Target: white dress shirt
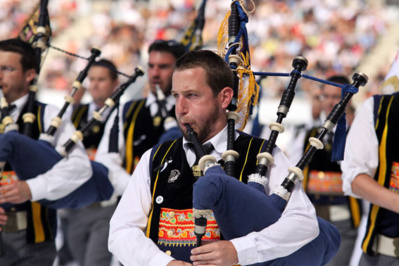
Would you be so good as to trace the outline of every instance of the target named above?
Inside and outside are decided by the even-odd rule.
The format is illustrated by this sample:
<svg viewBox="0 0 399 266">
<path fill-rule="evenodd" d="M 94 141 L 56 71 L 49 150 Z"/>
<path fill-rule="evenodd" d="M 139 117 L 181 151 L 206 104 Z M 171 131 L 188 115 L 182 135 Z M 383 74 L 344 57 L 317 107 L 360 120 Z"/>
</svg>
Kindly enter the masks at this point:
<svg viewBox="0 0 399 266">
<path fill-rule="evenodd" d="M 159 266 L 166 265 L 175 258 L 163 253 L 152 240 L 146 237 L 144 231 L 147 225 L 148 217 L 151 207 L 151 198 L 149 164 L 151 150 L 149 150 L 142 157 L 134 172 L 110 222 L 109 249 L 123 265 L 141 265 Z M 290 200 L 280 219 L 275 223 L 259 232 L 253 232 L 245 236 L 231 240 L 237 251 L 240 264 L 252 264 L 259 261 L 266 261 L 291 254 L 315 238 L 319 232 L 317 221 L 314 208 L 303 190 L 302 185 L 298 184 L 293 192 Z M 280 149 L 275 148 L 273 154 L 276 163 L 271 166 L 268 172 L 269 182 L 266 191 L 268 193 L 281 184 L 288 174 L 289 162 Z M 216 149 L 211 153 L 218 161 L 227 146 L 227 127 L 210 140 Z M 183 146 L 189 165 L 193 164 L 195 160 L 195 154 L 183 142 Z"/>
<path fill-rule="evenodd" d="M 61 160 L 45 173 L 39 175 L 26 181 L 31 191 L 32 197 L 31 201 L 35 201 L 44 199 L 51 200 L 59 199 L 65 196 L 83 184 L 91 177 L 92 173 L 91 165 L 81 142 L 79 142 L 71 151 L 68 156 L 68 157 Z M 62 120 L 62 124 L 58 129 L 56 133 L 54 142 L 57 146 L 61 146 L 72 136 L 75 131 L 75 129 L 69 118 L 64 116 Z M 59 111 L 57 107 L 50 105 L 46 105 L 43 120 L 44 128 L 46 131 L 49 127 L 52 119 L 58 115 Z M 10 113 L 11 117 L 16 121 L 28 99 L 28 95 L 27 95 L 13 102 L 16 106 Z"/>
<path fill-rule="evenodd" d="M 345 150 L 344 159 L 341 163 L 342 176 L 343 182 L 343 190 L 345 194 L 360 198 L 352 192 L 351 185 L 356 176 L 363 173 L 374 177 L 375 171 L 378 166 L 379 161 L 378 158 L 379 153 L 378 150 L 379 145 L 374 126 L 374 120 L 373 107 L 374 103 L 373 96 L 365 101 L 358 111 L 358 112 L 352 124 L 347 137 Z"/>
<path fill-rule="evenodd" d="M 113 111 L 108 120 L 105 126 L 104 133 L 98 147 L 96 155 L 95 160 L 105 165 L 109 169 L 110 173 L 110 177 L 111 181 L 114 186 L 115 192 L 117 195 L 121 195 L 126 187 L 130 179 L 130 174 L 126 172 L 126 169 L 122 167 L 122 162 L 125 155 L 125 140 L 123 132 L 123 108 L 121 105 L 119 112 L 119 122 L 118 149 L 119 153 L 108 153 L 109 145 L 110 132 L 113 125 L 116 114 L 116 110 Z M 148 94 L 145 105 L 146 107 L 150 106 L 150 113 L 153 118 L 156 114 L 158 109 L 156 102 L 156 97 L 151 93 Z M 173 107 L 175 102 L 173 97 L 170 95 L 165 98 L 166 102 L 166 108 L 170 111 Z"/>
</svg>

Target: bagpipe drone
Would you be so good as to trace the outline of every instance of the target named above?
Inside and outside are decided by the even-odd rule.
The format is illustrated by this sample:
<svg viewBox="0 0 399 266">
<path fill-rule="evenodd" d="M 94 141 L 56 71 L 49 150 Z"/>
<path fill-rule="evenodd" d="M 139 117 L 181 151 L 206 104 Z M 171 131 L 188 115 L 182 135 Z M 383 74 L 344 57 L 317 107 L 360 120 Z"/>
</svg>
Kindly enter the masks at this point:
<svg viewBox="0 0 399 266">
<path fill-rule="evenodd" d="M 207 0 L 202 0 L 202 1 L 198 9 L 197 15 L 189 27 L 186 31 L 180 43 L 185 47 L 186 52 L 194 50 L 202 49 L 203 43 L 202 33 L 205 23 L 205 11 Z M 177 123 L 176 119 L 172 116 L 170 114 L 166 108 L 165 96 L 162 90 L 159 85 L 156 85 L 156 95 L 159 107 L 166 116 L 164 122 L 164 126 L 165 132 L 159 139 L 158 143 L 162 143 L 168 140 L 175 139 L 182 135 Z"/>
<path fill-rule="evenodd" d="M 242 62 L 249 62 L 249 50 L 247 50 L 246 31 L 242 23 L 248 20 L 238 1 L 234 1 L 231 6 L 228 29 L 229 36 L 225 60 L 229 63 L 233 73 L 235 95 L 244 94 L 237 89 L 242 86 L 239 82 L 239 77 L 246 73 L 252 80 L 254 74 L 269 76 L 291 76 L 287 89 L 283 93 L 277 113 L 277 122 L 270 124 L 271 134 L 265 149 L 257 157 L 258 161 L 255 171 L 248 178 L 248 184 L 243 183 L 231 177 L 235 175 L 235 161 L 239 155 L 234 149 L 234 138 L 235 126 L 240 117 L 235 111 L 240 101 L 234 96 L 227 114 L 228 120 L 228 127 L 227 150 L 222 156 L 224 162 L 224 169 L 216 163 L 214 156 L 206 155 L 203 149 L 190 125 L 185 124 L 189 136 L 194 145 L 196 155 L 199 159 L 199 166 L 204 174 L 194 183 L 193 194 L 193 211 L 195 227 L 194 232 L 197 238 L 197 245 L 201 245 L 201 239 L 205 232 L 208 217 L 213 213 L 223 236 L 227 240 L 243 236 L 255 231 L 259 231 L 274 223 L 280 218 L 293 191 L 298 182 L 303 179 L 303 170 L 318 149 L 323 149 L 322 138 L 338 124 L 336 135 L 340 135 L 340 131 L 345 123 L 345 108 L 352 96 L 357 92 L 359 87 L 367 84 L 368 78 L 364 73 L 355 73 L 352 78 L 353 83 L 341 85 L 302 74 L 307 67 L 307 60 L 303 57 L 299 56 L 294 59 L 292 65 L 294 69 L 291 73 L 251 73 L 249 64 L 246 65 Z M 281 123 L 287 114 L 295 95 L 295 87 L 300 77 L 303 77 L 342 88 L 342 100 L 336 104 L 320 129 L 317 136 L 309 139 L 310 146 L 295 167 L 289 168 L 289 174 L 278 188 L 274 190 L 270 196 L 265 193 L 265 187 L 268 181 L 266 175 L 268 169 L 274 162 L 272 154 L 279 133 L 284 132 L 284 127 Z M 340 234 L 336 227 L 318 216 L 319 229 L 320 233 L 315 239 L 295 252 L 288 256 L 270 261 L 256 264 L 257 265 L 324 265 L 335 255 L 338 250 L 340 242 Z M 341 149 L 335 150 L 338 159 L 342 156 L 344 141 L 337 146 Z M 240 38 L 244 39 L 244 43 L 240 45 Z M 249 104 L 244 101 L 244 108 Z M 223 50 L 226 45 L 222 44 Z M 341 136 L 341 140 L 346 138 Z M 245 58 L 241 59 L 242 54 Z"/>
<path fill-rule="evenodd" d="M 109 108 L 113 108 L 120 97 L 129 85 L 135 82 L 138 77 L 144 75 L 144 71 L 140 67 L 136 67 L 132 76 L 123 84 L 115 90 L 111 97 L 106 100 L 104 106 L 98 112 L 94 112 L 93 117 L 81 131 L 76 131 L 73 135 L 63 146 L 54 148 L 53 145 L 54 135 L 62 122 L 62 118 L 68 107 L 73 101 L 73 97 L 76 91 L 80 88 L 83 81 L 86 77 L 90 66 L 94 63 L 96 58 L 101 54 L 100 50 L 93 48 L 87 64 L 73 83 L 70 95 L 65 97 L 66 102 L 57 115 L 52 121 L 50 126 L 46 132 L 41 134 L 39 140 L 35 140 L 30 137 L 31 126 L 36 118 L 32 111 L 33 109 L 37 88 L 35 79 L 33 86 L 29 93 L 28 102 L 28 111 L 24 116 L 24 135 L 18 133 L 18 129 L 11 118 L 7 113 L 7 104 L 2 97 L 1 116 L 0 122 L 3 124 L 4 134 L 0 134 L 0 174 L 6 162 L 8 162 L 20 180 L 26 180 L 34 177 L 47 171 L 56 165 L 59 161 L 64 159 L 79 140 L 83 140 L 84 133 L 91 128 L 96 121 L 101 122 L 101 117 L 104 111 Z M 109 179 L 107 168 L 101 164 L 90 160 L 93 175 L 85 183 L 68 195 L 58 200 L 40 200 L 39 203 L 51 208 L 80 208 L 95 202 L 109 199 L 112 195 L 113 191 L 113 187 Z M 49 36 L 44 35 L 46 34 L 45 26 L 48 22 L 47 5 L 47 1 L 41 1 L 40 11 L 39 24 L 37 30 L 37 35 L 33 40 L 32 46 L 34 47 L 38 59 L 40 59 L 43 49 L 47 46 L 43 40 L 49 41 Z M 38 65 L 35 71 L 40 71 L 40 60 L 38 60 Z M 1 206 L 7 208 L 5 204 Z"/>
</svg>

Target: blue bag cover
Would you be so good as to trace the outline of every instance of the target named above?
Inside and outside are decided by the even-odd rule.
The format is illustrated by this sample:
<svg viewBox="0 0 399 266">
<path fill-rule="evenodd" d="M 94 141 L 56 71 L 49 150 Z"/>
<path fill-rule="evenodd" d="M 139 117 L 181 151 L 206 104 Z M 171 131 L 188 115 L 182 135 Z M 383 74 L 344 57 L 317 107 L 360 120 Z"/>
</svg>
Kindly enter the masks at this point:
<svg viewBox="0 0 399 266">
<path fill-rule="evenodd" d="M 286 205 L 286 201 L 274 193 L 270 197 L 261 190 L 249 184 L 245 184 L 232 177 L 227 175 L 220 166 L 215 166 L 208 169 L 205 176 L 200 177 L 194 184 L 193 193 L 193 208 L 201 210 L 212 209 L 216 220 L 225 239 L 229 240 L 235 238 L 244 236 L 254 231 L 260 231 L 265 228 L 274 223 L 279 219 Z M 335 226 L 319 217 L 318 218 L 320 232 L 319 236 L 309 243 L 290 255 L 285 257 L 266 262 L 254 264 L 254 265 L 323 265 L 336 255 L 339 248 L 341 240 L 339 231 Z"/>
<path fill-rule="evenodd" d="M 35 140 L 21 134 L 16 131 L 11 131 L 4 134 L 0 135 L 0 161 L 8 162 L 20 180 L 26 180 L 32 178 L 49 170 L 58 162 L 63 158 L 48 142 L 40 140 Z M 87 181 L 74 191 L 62 198 L 54 201 L 44 200 L 38 201 L 44 205 L 53 208 L 80 208 L 91 204 L 95 202 L 109 199 L 112 195 L 113 191 L 113 187 L 108 178 L 108 168 L 99 163 L 91 161 L 93 174 L 88 181 Z"/>
</svg>

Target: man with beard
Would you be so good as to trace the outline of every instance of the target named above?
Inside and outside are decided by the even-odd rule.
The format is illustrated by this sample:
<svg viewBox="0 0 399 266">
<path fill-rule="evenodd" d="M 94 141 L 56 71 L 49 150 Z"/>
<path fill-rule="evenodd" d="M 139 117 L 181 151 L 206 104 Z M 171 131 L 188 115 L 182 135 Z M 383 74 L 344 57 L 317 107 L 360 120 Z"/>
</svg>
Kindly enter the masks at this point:
<svg viewBox="0 0 399 266">
<path fill-rule="evenodd" d="M 176 117 L 184 137 L 165 142 L 149 150 L 144 154 L 132 176 L 110 223 L 109 250 L 125 265 L 198 265 L 210 264 L 215 265 L 251 264 L 271 260 L 291 254 L 314 239 L 319 233 L 314 209 L 301 187 L 296 186 L 284 212 L 277 222 L 258 232 L 252 232 L 245 236 L 230 240 L 220 240 L 220 231 L 214 219 L 208 219 L 208 231 L 202 240 L 209 243 L 195 248 L 194 224 L 192 210 L 192 187 L 196 180 L 191 167 L 195 164 L 196 157 L 190 145 L 184 124 L 189 124 L 197 134 L 201 144 L 212 144 L 214 148 L 211 153 L 218 161 L 227 146 L 227 121 L 226 110 L 233 96 L 231 69 L 223 59 L 211 51 L 191 51 L 177 60 L 173 76 L 172 94 L 176 101 Z M 250 170 L 255 170 L 256 156 L 264 143 L 262 139 L 257 139 L 237 131 L 235 144 L 239 153 L 244 154 L 250 140 L 252 144 L 248 156 L 240 156 L 237 161 L 237 169 L 243 169 L 242 177 L 245 183 Z M 265 190 L 272 191 L 274 187 L 281 184 L 288 173 L 289 162 L 280 149 L 276 146 L 273 153 L 275 160 L 267 175 L 269 182 Z M 244 162 L 247 166 L 244 172 Z M 296 236 L 291 238 L 281 236 Z"/>
</svg>

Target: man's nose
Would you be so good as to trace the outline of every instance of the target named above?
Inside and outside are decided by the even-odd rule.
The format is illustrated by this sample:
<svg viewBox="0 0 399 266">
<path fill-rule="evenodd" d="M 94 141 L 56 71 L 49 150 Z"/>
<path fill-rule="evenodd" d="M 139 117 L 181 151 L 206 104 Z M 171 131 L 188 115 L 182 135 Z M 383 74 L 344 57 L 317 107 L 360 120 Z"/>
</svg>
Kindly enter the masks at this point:
<svg viewBox="0 0 399 266">
<path fill-rule="evenodd" d="M 159 76 L 160 74 L 160 69 L 157 67 L 153 67 L 150 71 L 150 72 L 152 75 L 153 76 Z"/>
<path fill-rule="evenodd" d="M 175 106 L 176 110 L 176 114 L 183 114 L 187 113 L 187 107 L 186 102 L 184 98 L 185 97 L 180 97 L 177 99 L 176 100 Z"/>
</svg>

